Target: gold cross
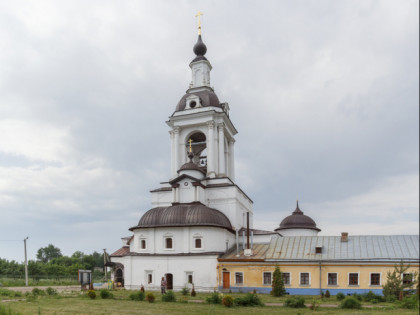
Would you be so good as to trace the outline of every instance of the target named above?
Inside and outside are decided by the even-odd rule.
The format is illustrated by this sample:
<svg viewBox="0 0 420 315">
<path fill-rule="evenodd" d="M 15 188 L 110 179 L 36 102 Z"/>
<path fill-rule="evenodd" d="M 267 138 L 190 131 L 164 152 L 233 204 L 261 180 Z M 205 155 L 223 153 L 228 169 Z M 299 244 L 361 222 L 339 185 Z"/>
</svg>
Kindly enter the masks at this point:
<svg viewBox="0 0 420 315">
<path fill-rule="evenodd" d="M 192 144 L 193 140 L 191 139 L 188 140 L 189 144 L 189 152 L 192 152 Z"/>
<path fill-rule="evenodd" d="M 200 17 L 204 14 L 200 11 L 198 11 L 198 13 L 194 16 L 197 17 L 198 17 L 198 35 L 201 35 L 201 19 Z"/>
</svg>

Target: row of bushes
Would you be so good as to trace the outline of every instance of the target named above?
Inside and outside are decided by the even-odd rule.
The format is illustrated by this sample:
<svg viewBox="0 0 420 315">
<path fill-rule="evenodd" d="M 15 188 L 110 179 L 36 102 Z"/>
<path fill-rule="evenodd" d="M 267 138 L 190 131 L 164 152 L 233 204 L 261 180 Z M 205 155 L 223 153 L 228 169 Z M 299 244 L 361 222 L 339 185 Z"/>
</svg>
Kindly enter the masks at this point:
<svg viewBox="0 0 420 315">
<path fill-rule="evenodd" d="M 211 296 L 206 298 L 206 302 L 212 304 L 222 304 L 227 307 L 231 307 L 235 305 L 238 306 L 264 306 L 264 303 L 263 303 L 258 295 L 254 293 L 248 293 L 244 296 L 233 299 L 232 296 L 228 295 L 224 296 L 223 294 L 219 294 L 218 292 L 214 292 Z"/>
<path fill-rule="evenodd" d="M 33 288 L 31 292 L 27 292 L 26 291 L 25 296 L 33 295 L 34 296 L 40 296 L 47 295 L 51 296 L 56 295 L 58 294 L 56 289 L 49 287 L 48 288 L 44 290 L 37 288 Z M 24 296 L 21 292 L 10 290 L 4 288 L 0 288 L 0 296 L 5 296 L 13 298 L 16 297 L 22 297 Z"/>
</svg>

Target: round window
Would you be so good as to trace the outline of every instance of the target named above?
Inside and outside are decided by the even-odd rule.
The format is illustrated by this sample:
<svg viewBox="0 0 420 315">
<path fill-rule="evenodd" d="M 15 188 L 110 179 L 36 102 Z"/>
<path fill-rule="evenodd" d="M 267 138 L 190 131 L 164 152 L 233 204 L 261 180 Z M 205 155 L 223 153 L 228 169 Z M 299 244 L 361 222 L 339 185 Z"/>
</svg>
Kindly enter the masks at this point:
<svg viewBox="0 0 420 315">
<path fill-rule="evenodd" d="M 191 101 L 190 104 L 190 108 L 195 108 L 196 104 L 196 102 L 195 101 Z"/>
</svg>

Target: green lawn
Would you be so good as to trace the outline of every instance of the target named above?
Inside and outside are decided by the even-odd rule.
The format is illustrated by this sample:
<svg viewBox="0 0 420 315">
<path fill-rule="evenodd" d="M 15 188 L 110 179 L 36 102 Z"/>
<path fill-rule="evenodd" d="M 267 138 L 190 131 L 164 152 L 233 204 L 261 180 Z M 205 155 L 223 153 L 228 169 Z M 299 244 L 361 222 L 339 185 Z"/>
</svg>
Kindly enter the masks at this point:
<svg viewBox="0 0 420 315">
<path fill-rule="evenodd" d="M 85 293 L 75 292 L 61 294 L 57 296 L 40 296 L 36 298 L 22 296 L 19 301 L 7 301 L 0 302 L 0 305 L 6 307 L 6 312 L 10 306 L 13 313 L 28 314 L 121 314 L 195 314 L 297 314 L 367 314 L 371 315 L 376 314 L 418 314 L 418 310 L 404 310 L 400 309 L 390 310 L 386 310 L 375 305 L 375 309 L 370 308 L 361 310 L 343 310 L 336 308 L 321 308 L 314 312 L 308 309 L 293 309 L 277 306 L 253 307 L 239 307 L 227 308 L 221 305 L 212 305 L 204 303 L 189 302 L 185 303 L 180 302 L 170 303 L 165 303 L 160 300 L 160 293 L 154 292 L 156 296 L 156 302 L 154 303 L 132 301 L 128 300 L 128 295 L 133 291 L 118 290 L 113 291 L 114 299 L 110 300 L 103 300 L 98 295 L 96 299 L 92 300 L 86 297 Z M 259 295 L 265 303 L 283 303 L 286 297 L 277 298 L 267 295 Z M 194 300 L 203 300 L 210 294 L 199 294 L 195 297 L 186 297 L 189 301 Z M 336 304 L 335 298 L 331 298 L 321 303 L 328 304 Z M 176 293 L 178 301 L 184 298 L 180 293 Z M 306 297 L 306 302 L 310 303 L 314 297 Z M 233 297 L 237 297 L 241 294 L 232 294 Z"/>
</svg>

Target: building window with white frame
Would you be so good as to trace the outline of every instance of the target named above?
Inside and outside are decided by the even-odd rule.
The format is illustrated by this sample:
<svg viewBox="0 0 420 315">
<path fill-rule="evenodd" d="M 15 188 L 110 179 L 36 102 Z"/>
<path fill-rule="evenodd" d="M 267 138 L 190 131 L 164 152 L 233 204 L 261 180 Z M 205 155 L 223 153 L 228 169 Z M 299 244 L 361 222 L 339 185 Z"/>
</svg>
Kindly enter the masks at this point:
<svg viewBox="0 0 420 315">
<path fill-rule="evenodd" d="M 171 237 L 165 237 L 165 249 L 173 249 L 173 238 Z"/>
<path fill-rule="evenodd" d="M 151 271 L 146 271 L 146 283 L 149 284 L 153 284 L 153 272 Z"/>
<path fill-rule="evenodd" d="M 235 272 L 235 284 L 238 285 L 243 285 L 243 272 Z"/>
<path fill-rule="evenodd" d="M 349 273 L 349 285 L 359 285 L 359 274 L 357 273 Z"/>
<path fill-rule="evenodd" d="M 381 284 L 381 274 L 379 273 L 371 273 L 370 276 L 370 285 L 373 286 L 380 286 Z"/>
<path fill-rule="evenodd" d="M 328 273 L 327 278 L 329 287 L 330 286 L 337 286 L 338 284 L 338 277 L 337 273 Z"/>
<path fill-rule="evenodd" d="M 300 285 L 310 285 L 310 273 L 300 273 Z"/>
<path fill-rule="evenodd" d="M 194 248 L 197 249 L 201 249 L 203 248 L 202 239 L 201 237 L 195 237 L 194 240 Z"/>
<path fill-rule="evenodd" d="M 271 285 L 272 283 L 272 273 L 270 272 L 263 272 L 263 285 Z"/>
<path fill-rule="evenodd" d="M 146 248 L 146 239 L 141 239 L 140 242 L 140 249 L 145 250 Z"/>
<path fill-rule="evenodd" d="M 282 272 L 283 280 L 284 284 L 286 285 L 290 285 L 291 282 L 290 277 L 290 273 L 288 272 L 284 272 L 283 274 Z"/>
<path fill-rule="evenodd" d="M 413 283 L 413 277 L 414 279 L 413 273 L 403 273 L 402 278 L 403 285 L 404 284 L 409 284 Z"/>
</svg>

